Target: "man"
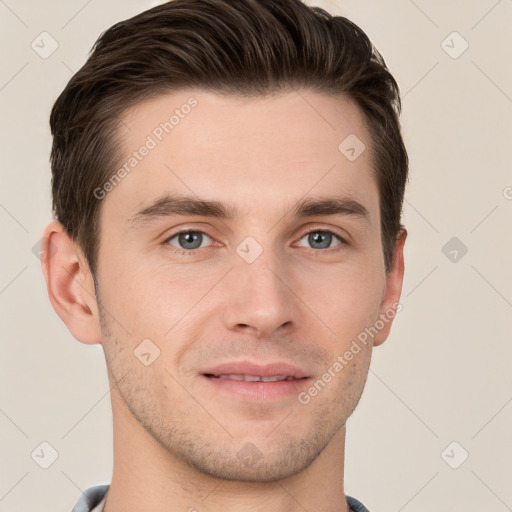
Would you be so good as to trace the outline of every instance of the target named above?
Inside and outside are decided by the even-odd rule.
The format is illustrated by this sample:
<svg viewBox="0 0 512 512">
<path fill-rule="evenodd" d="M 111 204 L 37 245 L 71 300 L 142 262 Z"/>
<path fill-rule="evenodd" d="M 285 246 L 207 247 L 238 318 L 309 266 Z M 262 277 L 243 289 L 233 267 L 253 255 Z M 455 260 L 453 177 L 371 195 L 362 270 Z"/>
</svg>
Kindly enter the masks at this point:
<svg viewBox="0 0 512 512">
<path fill-rule="evenodd" d="M 399 305 L 404 270 L 403 249 L 407 233 L 400 220 L 408 163 L 398 121 L 400 106 L 397 84 L 364 33 L 349 21 L 309 7 L 297 0 L 175 0 L 114 25 L 99 38 L 86 64 L 72 78 L 56 102 L 51 113 L 54 220 L 45 230 L 43 268 L 51 303 L 76 340 L 89 344 L 102 343 L 110 382 L 114 430 L 114 466 L 111 484 L 88 489 L 74 508 L 74 512 L 183 511 L 366 511 L 363 503 L 345 494 L 343 482 L 345 426 L 363 391 L 373 347 L 384 343 Z"/>
</svg>

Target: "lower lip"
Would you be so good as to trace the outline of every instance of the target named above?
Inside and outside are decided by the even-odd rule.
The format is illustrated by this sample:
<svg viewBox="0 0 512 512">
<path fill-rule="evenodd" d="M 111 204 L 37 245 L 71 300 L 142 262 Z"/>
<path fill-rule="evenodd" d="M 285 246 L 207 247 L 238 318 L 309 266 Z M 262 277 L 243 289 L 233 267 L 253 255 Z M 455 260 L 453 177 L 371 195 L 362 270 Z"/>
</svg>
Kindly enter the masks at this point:
<svg viewBox="0 0 512 512">
<path fill-rule="evenodd" d="M 219 391 L 223 391 L 237 395 L 244 399 L 259 401 L 274 401 L 287 398 L 298 395 L 302 389 L 309 385 L 310 378 L 265 382 L 260 381 L 252 382 L 230 379 L 225 379 L 202 376 L 206 380 Z"/>
</svg>

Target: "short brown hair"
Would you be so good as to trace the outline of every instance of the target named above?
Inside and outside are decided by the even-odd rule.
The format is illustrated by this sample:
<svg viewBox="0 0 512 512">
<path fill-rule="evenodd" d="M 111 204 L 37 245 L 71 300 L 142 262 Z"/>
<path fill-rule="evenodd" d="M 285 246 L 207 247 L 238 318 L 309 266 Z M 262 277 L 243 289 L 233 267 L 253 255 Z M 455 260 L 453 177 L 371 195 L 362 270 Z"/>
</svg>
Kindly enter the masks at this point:
<svg viewBox="0 0 512 512">
<path fill-rule="evenodd" d="M 99 244 L 99 221 L 101 201 L 94 194 L 114 173 L 122 155 L 115 135 L 122 115 L 128 108 L 145 99 L 181 89 L 198 88 L 221 94 L 245 97 L 265 95 L 290 87 L 305 87 L 317 92 L 335 95 L 342 94 L 354 101 L 361 110 L 371 137 L 372 165 L 379 191 L 382 241 L 386 273 L 390 270 L 397 236 L 401 228 L 402 203 L 408 172 L 408 156 L 402 139 L 399 122 L 401 108 L 398 85 L 388 70 L 383 58 L 360 28 L 344 17 L 332 16 L 322 9 L 308 6 L 297 0 L 172 0 L 112 26 L 98 38 L 84 66 L 73 76 L 54 104 L 50 119 L 53 142 L 51 155 L 53 210 L 55 217 L 82 249 L 94 276 Z"/>
</svg>

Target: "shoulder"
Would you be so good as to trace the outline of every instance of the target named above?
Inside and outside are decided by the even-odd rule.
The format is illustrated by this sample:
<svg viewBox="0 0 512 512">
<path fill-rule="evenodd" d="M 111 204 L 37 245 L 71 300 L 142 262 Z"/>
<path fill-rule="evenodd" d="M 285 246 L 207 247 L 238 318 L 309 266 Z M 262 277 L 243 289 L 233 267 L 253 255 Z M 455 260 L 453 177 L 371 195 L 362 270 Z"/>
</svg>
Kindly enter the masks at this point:
<svg viewBox="0 0 512 512">
<path fill-rule="evenodd" d="M 354 498 L 350 496 L 346 496 L 347 503 L 352 511 L 355 512 L 370 512 L 361 502 Z"/>
<path fill-rule="evenodd" d="M 80 497 L 74 508 L 73 508 L 71 512 L 96 512 L 95 508 L 98 508 L 97 512 L 101 512 L 102 508 L 97 506 L 101 504 L 109 488 L 108 484 L 89 487 Z"/>
</svg>

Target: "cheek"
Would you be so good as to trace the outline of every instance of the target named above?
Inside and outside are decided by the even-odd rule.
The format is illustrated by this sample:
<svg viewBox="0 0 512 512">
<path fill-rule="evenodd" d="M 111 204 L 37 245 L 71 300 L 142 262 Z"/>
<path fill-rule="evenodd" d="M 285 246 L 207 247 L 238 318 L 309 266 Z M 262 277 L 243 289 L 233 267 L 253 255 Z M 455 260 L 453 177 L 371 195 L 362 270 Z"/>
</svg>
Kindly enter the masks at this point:
<svg viewBox="0 0 512 512">
<path fill-rule="evenodd" d="M 218 279 L 217 273 L 210 271 L 198 272 L 193 270 L 193 265 L 173 266 L 159 264 L 151 265 L 143 261 L 135 262 L 119 259 L 117 265 L 111 265 L 111 271 L 102 273 L 100 284 L 102 295 L 102 301 L 110 314 L 123 328 L 115 329 L 120 335 L 131 338 L 135 345 L 147 337 L 163 348 L 165 342 L 174 337 L 174 331 L 182 331 L 189 319 L 194 317 L 205 305 L 205 301 L 201 302 Z M 112 256 L 110 261 L 115 261 Z"/>
<path fill-rule="evenodd" d="M 349 267 L 327 268 L 309 273 L 306 285 L 303 284 L 303 294 L 300 294 L 309 308 L 322 322 L 330 334 L 334 335 L 333 344 L 345 343 L 357 336 L 364 328 L 373 323 L 378 314 L 382 290 L 383 278 L 373 270 L 371 265 L 354 265 Z"/>
</svg>

